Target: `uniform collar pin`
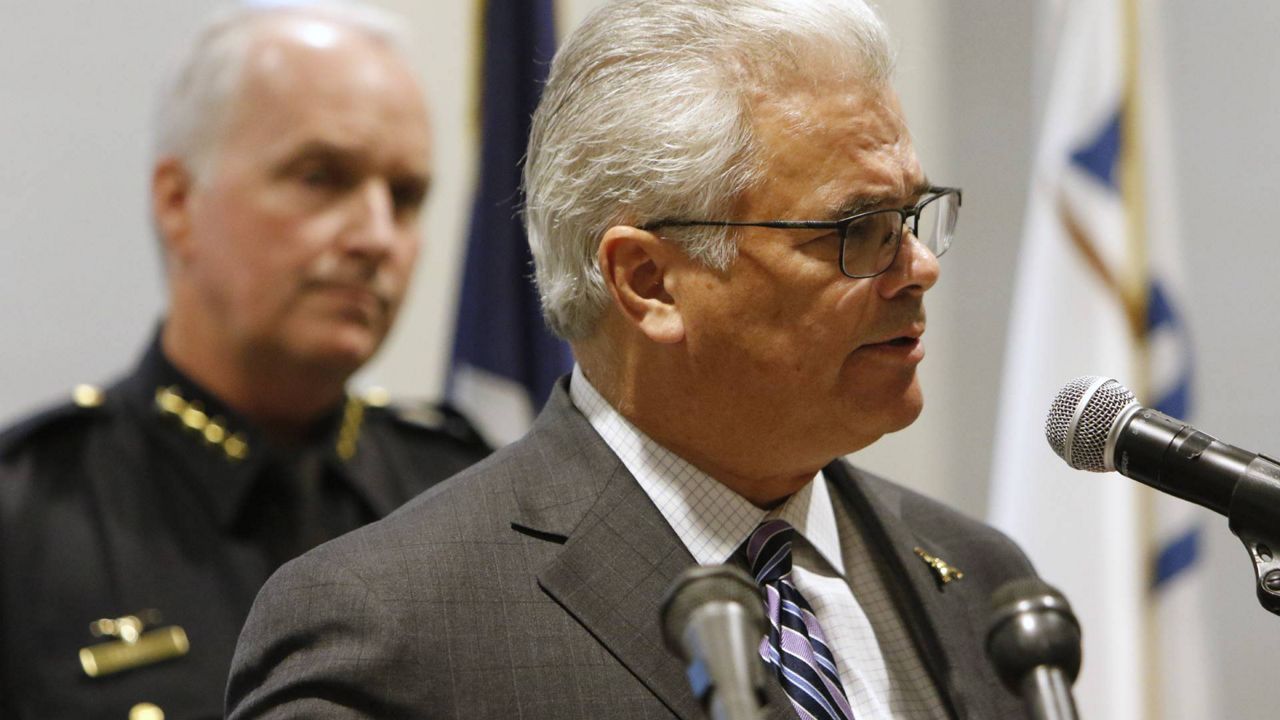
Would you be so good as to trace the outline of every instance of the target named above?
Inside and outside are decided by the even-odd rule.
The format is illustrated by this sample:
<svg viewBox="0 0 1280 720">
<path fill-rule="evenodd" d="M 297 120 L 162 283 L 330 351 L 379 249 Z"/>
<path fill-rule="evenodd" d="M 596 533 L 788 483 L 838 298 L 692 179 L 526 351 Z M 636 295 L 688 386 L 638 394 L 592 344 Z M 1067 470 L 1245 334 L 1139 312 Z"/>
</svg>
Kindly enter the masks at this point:
<svg viewBox="0 0 1280 720">
<path fill-rule="evenodd" d="M 243 461 L 248 455 L 249 450 L 248 439 L 245 433 L 232 431 L 221 416 L 209 417 L 200 401 L 186 399 L 176 385 L 157 387 L 155 395 L 155 404 L 159 412 L 170 418 L 203 441 L 206 446 L 219 448 L 229 461 Z"/>
</svg>

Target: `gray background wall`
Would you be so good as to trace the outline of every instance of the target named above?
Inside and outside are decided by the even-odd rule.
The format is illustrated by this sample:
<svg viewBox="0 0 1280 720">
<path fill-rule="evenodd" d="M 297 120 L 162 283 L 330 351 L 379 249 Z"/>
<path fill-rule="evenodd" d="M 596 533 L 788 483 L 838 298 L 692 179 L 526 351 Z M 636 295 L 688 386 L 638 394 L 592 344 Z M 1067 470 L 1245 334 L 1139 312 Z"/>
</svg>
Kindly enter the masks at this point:
<svg viewBox="0 0 1280 720">
<path fill-rule="evenodd" d="M 107 380 L 131 363 L 162 309 L 163 287 L 147 220 L 146 186 L 151 104 L 160 68 L 176 53 L 211 0 L 24 1 L 0 0 L 0 382 L 0 423 L 63 396 L 75 382 Z M 1008 310 L 1035 132 L 1038 4 L 990 1 L 883 0 L 880 5 L 901 50 L 898 83 L 922 157 L 934 178 L 966 188 L 962 238 L 943 262 L 944 275 L 930 302 L 929 358 L 923 369 L 929 404 L 919 423 L 863 452 L 860 461 L 976 515 L 983 515 Z M 1197 349 L 1196 422 L 1203 428 L 1242 447 L 1280 452 L 1280 389 L 1274 379 L 1280 335 L 1273 211 L 1280 157 L 1280 47 L 1272 41 L 1280 25 L 1280 5 L 1264 0 L 1219 3 L 1167 0 L 1161 17 L 1167 44 L 1181 216 L 1189 279 L 1187 304 Z M 402 396 L 436 397 L 442 386 L 472 180 L 476 138 L 472 95 L 477 21 L 474 3 L 460 0 L 382 0 L 380 4 L 408 15 L 418 40 L 414 53 L 435 107 L 438 178 L 427 214 L 426 241 L 411 302 L 390 344 L 358 382 L 382 384 Z M 1221 718 L 1274 718 L 1268 695 L 1280 624 L 1256 607 L 1244 553 L 1220 520 L 1211 528 L 1209 558 L 1219 591 L 1211 610 L 1213 671 L 1226 701 Z M 564 27 L 600 0 L 563 2 Z M 1081 483 L 1123 479 L 1082 477 Z"/>
</svg>

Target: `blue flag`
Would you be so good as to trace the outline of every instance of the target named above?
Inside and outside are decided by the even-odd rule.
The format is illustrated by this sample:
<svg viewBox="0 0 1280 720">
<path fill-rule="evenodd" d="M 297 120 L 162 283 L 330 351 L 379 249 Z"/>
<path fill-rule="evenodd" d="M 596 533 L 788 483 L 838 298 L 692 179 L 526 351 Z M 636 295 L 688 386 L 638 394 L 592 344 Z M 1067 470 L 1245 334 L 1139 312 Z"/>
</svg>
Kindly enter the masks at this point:
<svg viewBox="0 0 1280 720">
<path fill-rule="evenodd" d="M 572 359 L 567 345 L 552 334 L 544 323 L 533 279 L 532 258 L 520 216 L 520 174 L 533 114 L 546 78 L 555 47 L 553 0 L 486 0 L 483 10 L 483 63 L 481 96 L 482 140 L 481 169 L 473 208 L 453 352 L 449 394 L 455 403 L 472 417 L 491 441 L 502 444 L 520 436 L 546 399 L 556 378 L 571 369 Z"/>
</svg>

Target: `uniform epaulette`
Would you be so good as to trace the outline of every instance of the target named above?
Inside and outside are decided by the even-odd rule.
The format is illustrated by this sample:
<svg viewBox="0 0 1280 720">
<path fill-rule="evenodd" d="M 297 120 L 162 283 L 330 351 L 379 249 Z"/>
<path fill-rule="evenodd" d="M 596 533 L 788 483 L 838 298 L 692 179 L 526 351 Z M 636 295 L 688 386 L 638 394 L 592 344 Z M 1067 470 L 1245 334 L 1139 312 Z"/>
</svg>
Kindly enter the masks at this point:
<svg viewBox="0 0 1280 720">
<path fill-rule="evenodd" d="M 489 451 L 490 446 L 466 417 L 448 404 L 420 401 L 416 402 L 384 402 L 380 405 L 369 403 L 374 407 L 380 407 L 399 423 L 424 430 L 445 435 L 465 445 Z"/>
<path fill-rule="evenodd" d="M 73 387 L 70 401 L 56 404 L 37 411 L 27 416 L 0 432 L 0 458 L 7 457 L 38 435 L 77 422 L 81 422 L 105 416 L 106 392 L 97 386 L 84 384 Z"/>
</svg>

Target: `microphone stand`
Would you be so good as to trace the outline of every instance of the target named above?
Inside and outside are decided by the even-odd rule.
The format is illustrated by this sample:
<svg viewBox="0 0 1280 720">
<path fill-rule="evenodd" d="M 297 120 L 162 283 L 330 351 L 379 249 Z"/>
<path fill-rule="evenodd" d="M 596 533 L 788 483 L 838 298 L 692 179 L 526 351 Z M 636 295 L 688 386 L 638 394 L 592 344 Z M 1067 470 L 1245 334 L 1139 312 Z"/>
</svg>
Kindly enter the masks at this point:
<svg viewBox="0 0 1280 720">
<path fill-rule="evenodd" d="M 1071 691 L 1071 687 L 1062 669 L 1054 666 L 1040 665 L 1027 674 L 1023 682 L 1021 692 L 1031 720 L 1077 720 L 1078 716 Z"/>
</svg>

